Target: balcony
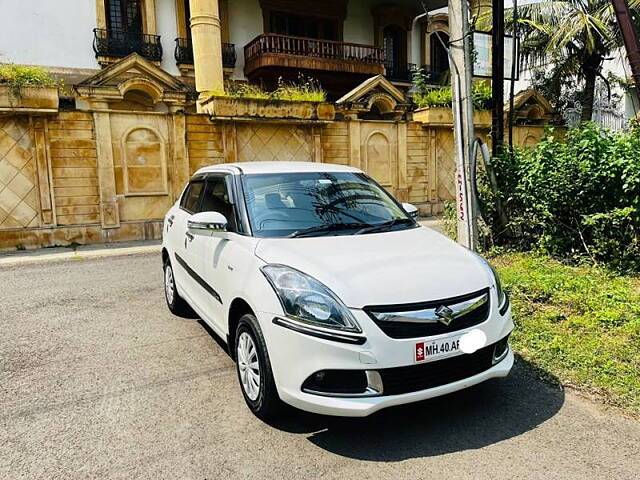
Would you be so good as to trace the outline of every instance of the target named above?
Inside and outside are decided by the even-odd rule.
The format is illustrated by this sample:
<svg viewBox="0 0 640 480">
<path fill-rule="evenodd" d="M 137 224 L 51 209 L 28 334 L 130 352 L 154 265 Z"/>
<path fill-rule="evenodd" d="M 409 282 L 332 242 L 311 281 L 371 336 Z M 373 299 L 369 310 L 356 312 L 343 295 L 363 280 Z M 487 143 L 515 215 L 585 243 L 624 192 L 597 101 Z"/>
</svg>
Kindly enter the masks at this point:
<svg viewBox="0 0 640 480">
<path fill-rule="evenodd" d="M 382 49 L 374 46 L 358 44 L 269 33 L 258 36 L 244 47 L 245 61 L 245 74 L 250 78 L 263 69 L 278 69 L 334 72 L 338 72 L 370 76 L 384 73 L 384 58 Z"/>
<path fill-rule="evenodd" d="M 177 65 L 193 65 L 194 61 L 191 40 L 187 38 L 176 38 L 175 57 Z M 231 69 L 235 68 L 237 57 L 234 44 L 226 43 L 222 43 L 222 55 L 223 67 Z"/>
<path fill-rule="evenodd" d="M 140 33 L 126 32 L 121 30 L 105 29 L 99 29 L 94 29 L 94 38 L 93 47 L 96 57 L 109 58 L 122 58 L 132 53 L 136 53 L 152 61 L 160 62 L 162 57 L 162 47 L 160 41 L 160 36 Z"/>
<path fill-rule="evenodd" d="M 411 83 L 413 75 L 413 70 L 415 69 L 416 65 L 412 63 L 406 64 L 397 64 L 385 62 L 385 77 L 389 80 L 393 82 L 404 83 Z"/>
</svg>

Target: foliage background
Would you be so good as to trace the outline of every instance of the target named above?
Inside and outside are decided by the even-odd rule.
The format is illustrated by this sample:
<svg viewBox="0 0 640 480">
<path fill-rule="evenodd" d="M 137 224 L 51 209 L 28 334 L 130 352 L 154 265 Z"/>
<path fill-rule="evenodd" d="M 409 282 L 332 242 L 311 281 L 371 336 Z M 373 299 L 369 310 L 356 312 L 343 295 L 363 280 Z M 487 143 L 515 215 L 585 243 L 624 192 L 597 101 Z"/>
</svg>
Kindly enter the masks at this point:
<svg viewBox="0 0 640 480">
<path fill-rule="evenodd" d="M 522 250 L 536 250 L 553 256 L 607 265 L 620 272 L 640 272 L 640 127 L 636 125 L 628 131 L 615 133 L 591 123 L 587 123 L 578 128 L 569 130 L 565 138 L 560 138 L 553 130 L 549 130 L 541 142 L 531 149 L 516 149 L 493 160 L 498 183 L 498 192 L 489 189 L 486 177 L 481 176 L 480 193 L 489 229 L 487 243 Z M 500 224 L 495 207 L 495 195 L 500 196 L 508 218 L 507 226 Z"/>
</svg>

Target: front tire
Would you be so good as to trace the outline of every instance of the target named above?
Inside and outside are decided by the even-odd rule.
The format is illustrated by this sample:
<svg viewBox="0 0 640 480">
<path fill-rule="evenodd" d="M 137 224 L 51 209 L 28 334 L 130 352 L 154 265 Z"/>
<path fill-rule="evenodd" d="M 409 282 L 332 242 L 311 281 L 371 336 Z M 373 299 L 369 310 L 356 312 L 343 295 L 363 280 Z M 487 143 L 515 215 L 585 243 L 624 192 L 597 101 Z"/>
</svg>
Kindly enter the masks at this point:
<svg viewBox="0 0 640 480">
<path fill-rule="evenodd" d="M 241 317 L 237 327 L 235 338 L 236 368 L 242 393 L 248 408 L 259 418 L 265 420 L 272 419 L 278 416 L 282 411 L 283 404 L 278 395 L 264 338 L 254 315 L 246 314 Z"/>
<path fill-rule="evenodd" d="M 193 310 L 183 298 L 179 295 L 175 281 L 175 277 L 171 263 L 168 258 L 164 263 L 163 269 L 164 271 L 164 283 L 165 297 L 168 307 L 172 314 L 184 318 L 197 318 L 197 316 Z"/>
</svg>

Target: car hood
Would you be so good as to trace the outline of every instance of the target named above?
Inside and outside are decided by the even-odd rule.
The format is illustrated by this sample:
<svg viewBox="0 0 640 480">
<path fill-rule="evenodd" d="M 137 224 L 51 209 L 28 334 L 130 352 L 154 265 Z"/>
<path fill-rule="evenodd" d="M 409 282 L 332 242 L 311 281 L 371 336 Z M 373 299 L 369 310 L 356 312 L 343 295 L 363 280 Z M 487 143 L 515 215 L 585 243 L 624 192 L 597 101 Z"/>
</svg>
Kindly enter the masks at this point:
<svg viewBox="0 0 640 480">
<path fill-rule="evenodd" d="M 476 291 L 491 285 L 492 281 L 491 275 L 480 259 L 468 250 L 426 226 L 412 229 L 390 232 L 355 235 L 290 238 L 270 238 L 260 240 L 256 246 L 256 255 L 267 263 L 282 264 L 295 268 L 315 278 L 331 289 L 350 308 L 361 308 L 365 306 L 413 303 L 452 297 Z"/>
</svg>

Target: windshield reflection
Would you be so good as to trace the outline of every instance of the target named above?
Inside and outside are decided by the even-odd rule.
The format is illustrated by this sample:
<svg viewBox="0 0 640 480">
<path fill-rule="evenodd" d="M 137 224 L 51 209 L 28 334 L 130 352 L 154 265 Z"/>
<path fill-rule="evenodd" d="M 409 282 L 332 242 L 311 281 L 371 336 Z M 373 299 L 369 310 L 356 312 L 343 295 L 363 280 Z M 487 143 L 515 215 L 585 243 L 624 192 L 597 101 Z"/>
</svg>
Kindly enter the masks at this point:
<svg viewBox="0 0 640 480">
<path fill-rule="evenodd" d="M 415 224 L 398 204 L 379 186 L 364 174 L 347 172 L 306 172 L 300 173 L 251 174 L 243 176 L 243 188 L 250 222 L 255 236 L 262 237 L 270 237 L 326 235 L 341 235 L 358 233 L 372 226 L 383 228 L 387 223 L 390 229 L 410 228 Z"/>
</svg>

